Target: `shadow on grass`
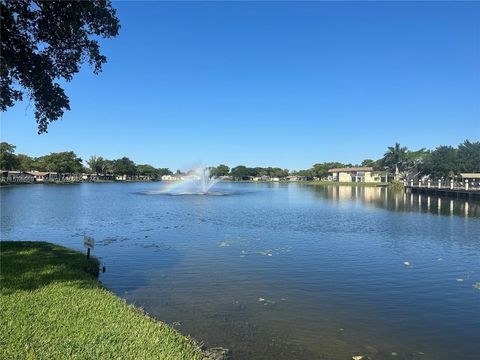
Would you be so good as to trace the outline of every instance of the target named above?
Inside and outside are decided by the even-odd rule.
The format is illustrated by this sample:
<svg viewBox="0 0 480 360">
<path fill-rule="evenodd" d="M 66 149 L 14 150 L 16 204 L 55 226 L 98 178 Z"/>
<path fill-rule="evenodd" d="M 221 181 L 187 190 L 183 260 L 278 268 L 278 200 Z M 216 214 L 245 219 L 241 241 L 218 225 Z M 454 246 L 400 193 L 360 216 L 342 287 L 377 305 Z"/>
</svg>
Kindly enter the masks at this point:
<svg viewBox="0 0 480 360">
<path fill-rule="evenodd" d="M 98 278 L 99 266 L 99 261 L 95 258 L 91 258 L 87 260 L 85 255 L 77 251 L 60 246 L 45 242 L 11 241 L 0 241 L 0 288 L 2 293 L 11 293 L 23 290 L 34 290 L 55 282 L 74 282 L 76 286 L 92 288 L 99 285 L 92 279 Z"/>
</svg>

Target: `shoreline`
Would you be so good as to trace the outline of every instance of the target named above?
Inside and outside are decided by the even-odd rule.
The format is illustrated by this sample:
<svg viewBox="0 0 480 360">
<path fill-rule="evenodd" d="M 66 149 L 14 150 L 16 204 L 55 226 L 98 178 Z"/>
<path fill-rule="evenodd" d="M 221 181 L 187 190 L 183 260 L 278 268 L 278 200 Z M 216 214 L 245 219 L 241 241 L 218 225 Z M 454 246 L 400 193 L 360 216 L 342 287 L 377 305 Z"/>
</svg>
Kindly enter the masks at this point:
<svg viewBox="0 0 480 360">
<path fill-rule="evenodd" d="M 167 324 L 146 314 L 143 310 L 128 304 L 103 285 L 98 279 L 100 263 L 94 256 L 88 260 L 81 252 L 47 242 L 31 241 L 12 241 L 0 240 L 1 251 L 0 326 L 2 334 L 0 350 L 0 358 L 14 358 L 18 357 L 44 359 L 68 356 L 90 358 L 146 358 L 183 359 L 208 359 L 207 354 L 195 340 L 182 334 Z"/>
<path fill-rule="evenodd" d="M 253 181 L 255 180 L 220 180 L 220 182 L 227 183 L 261 183 L 284 184 L 295 184 L 318 185 L 353 186 L 382 187 L 386 187 L 391 183 L 385 183 L 349 182 L 321 181 L 295 181 L 283 180 L 279 181 L 263 180 Z M 0 183 L 0 187 L 6 186 L 25 185 L 60 185 L 89 184 L 120 183 L 173 183 L 178 181 L 160 180 L 102 180 L 98 181 L 66 181 L 62 182 L 58 181 L 54 182 L 4 182 Z"/>
</svg>

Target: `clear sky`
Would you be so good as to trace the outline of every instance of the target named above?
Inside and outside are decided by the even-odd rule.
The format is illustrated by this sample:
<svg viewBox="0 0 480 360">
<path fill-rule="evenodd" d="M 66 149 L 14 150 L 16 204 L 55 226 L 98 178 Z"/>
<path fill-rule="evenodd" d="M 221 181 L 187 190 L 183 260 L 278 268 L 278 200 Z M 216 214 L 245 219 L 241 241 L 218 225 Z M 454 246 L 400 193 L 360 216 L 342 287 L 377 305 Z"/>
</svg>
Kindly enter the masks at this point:
<svg viewBox="0 0 480 360">
<path fill-rule="evenodd" d="M 193 163 L 283 167 L 301 169 L 323 161 L 359 162 L 364 158 L 380 158 L 387 147 L 397 141 L 413 150 L 422 147 L 433 148 L 442 144 L 457 145 L 465 139 L 480 140 L 480 3 L 413 2 L 353 3 L 224 2 L 217 3 L 114 2 L 122 26 L 119 37 L 102 42 L 102 50 L 109 60 L 98 77 L 87 66 L 65 87 L 73 108 L 62 119 L 50 125 L 48 134 L 37 135 L 32 104 L 20 103 L 2 115 L 2 140 L 17 145 L 17 152 L 37 156 L 56 151 L 73 150 L 86 160 L 91 154 L 114 158 L 128 156 L 137 163 L 150 163 L 159 167 L 186 168 Z"/>
</svg>

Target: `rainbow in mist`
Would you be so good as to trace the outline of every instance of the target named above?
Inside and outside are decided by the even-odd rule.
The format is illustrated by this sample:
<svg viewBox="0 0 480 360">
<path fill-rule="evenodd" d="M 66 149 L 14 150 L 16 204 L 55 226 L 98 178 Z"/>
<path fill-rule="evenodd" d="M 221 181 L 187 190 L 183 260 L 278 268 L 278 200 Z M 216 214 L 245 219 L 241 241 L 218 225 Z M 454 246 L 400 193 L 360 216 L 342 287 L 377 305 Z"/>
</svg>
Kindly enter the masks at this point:
<svg viewBox="0 0 480 360">
<path fill-rule="evenodd" d="M 163 186 L 158 190 L 146 192 L 149 194 L 159 194 L 182 195 L 207 195 L 211 194 L 213 195 L 217 194 L 210 191 L 213 186 L 220 180 L 212 175 L 211 177 L 210 169 L 204 166 L 200 166 L 189 171 L 181 180 L 175 181 L 170 181 Z"/>
</svg>

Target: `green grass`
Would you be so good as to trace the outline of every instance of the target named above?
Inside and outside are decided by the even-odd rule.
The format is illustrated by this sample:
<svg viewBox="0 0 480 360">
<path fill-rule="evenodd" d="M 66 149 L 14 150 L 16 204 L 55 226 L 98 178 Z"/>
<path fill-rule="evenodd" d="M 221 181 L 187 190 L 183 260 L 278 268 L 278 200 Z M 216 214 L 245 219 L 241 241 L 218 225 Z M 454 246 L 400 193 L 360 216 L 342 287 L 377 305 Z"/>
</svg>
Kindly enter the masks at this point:
<svg viewBox="0 0 480 360">
<path fill-rule="evenodd" d="M 22 242 L 2 241 L 0 260 L 0 359 L 204 359 L 204 354 L 193 340 L 179 333 L 167 325 L 146 315 L 140 310 L 130 306 L 102 286 L 95 277 L 99 266 L 98 260 L 94 259 L 87 261 L 85 255 L 73 250 L 45 242 Z"/>
<path fill-rule="evenodd" d="M 402 191 L 404 190 L 404 186 L 402 181 L 395 180 L 395 181 L 390 182 L 388 186 L 389 188 L 390 189 L 394 191 Z"/>
</svg>

